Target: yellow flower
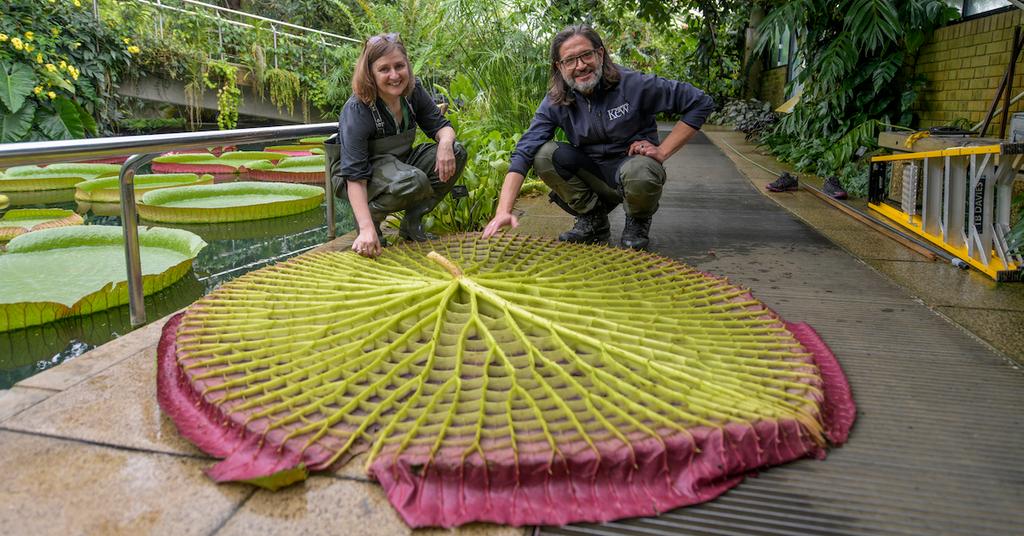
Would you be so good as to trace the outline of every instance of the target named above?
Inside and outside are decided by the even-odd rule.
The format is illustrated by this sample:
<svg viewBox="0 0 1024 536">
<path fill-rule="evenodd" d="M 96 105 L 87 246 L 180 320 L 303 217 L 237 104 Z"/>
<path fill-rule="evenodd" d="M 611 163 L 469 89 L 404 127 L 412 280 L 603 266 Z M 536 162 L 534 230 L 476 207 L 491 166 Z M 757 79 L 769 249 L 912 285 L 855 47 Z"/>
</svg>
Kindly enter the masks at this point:
<svg viewBox="0 0 1024 536">
<path fill-rule="evenodd" d="M 2 33 L 0 33 L 0 42 L 5 42 L 9 39 L 7 35 Z"/>
<path fill-rule="evenodd" d="M 66 70 L 68 66 L 66 62 L 67 61 L 61 60 L 59 64 L 60 69 L 65 70 Z"/>
<path fill-rule="evenodd" d="M 43 57 L 41 53 L 37 53 L 36 57 L 36 61 L 37 63 L 42 64 L 43 62 Z"/>
<path fill-rule="evenodd" d="M 41 86 L 36 86 L 33 90 L 34 94 L 38 95 L 42 93 L 43 89 Z"/>
<path fill-rule="evenodd" d="M 14 48 L 19 51 L 23 49 L 24 47 L 22 40 L 16 37 L 11 39 L 11 42 Z"/>
<path fill-rule="evenodd" d="M 81 7 L 81 3 L 80 0 L 74 0 L 73 3 L 75 7 Z"/>
<path fill-rule="evenodd" d="M 53 28 L 51 28 L 51 35 L 54 37 L 58 37 L 60 34 L 60 29 L 55 27 Z"/>
<path fill-rule="evenodd" d="M 131 40 L 129 37 L 123 37 L 122 40 L 126 45 L 130 44 Z"/>
<path fill-rule="evenodd" d="M 56 66 L 55 65 L 51 63 L 46 63 L 45 68 L 50 72 L 56 72 L 57 70 Z"/>
<path fill-rule="evenodd" d="M 34 39 L 34 34 L 32 31 L 29 31 L 25 32 L 24 36 L 26 40 L 30 41 Z"/>
<path fill-rule="evenodd" d="M 26 52 L 31 52 L 34 50 L 34 46 L 30 44 L 26 43 L 25 42 L 24 47 Z"/>
<path fill-rule="evenodd" d="M 136 54 L 140 52 L 140 48 L 137 46 L 134 45 L 127 47 L 127 51 L 132 54 Z"/>
<path fill-rule="evenodd" d="M 47 95 L 51 100 L 56 98 L 56 96 L 55 92 L 51 91 L 47 92 Z"/>
<path fill-rule="evenodd" d="M 72 68 L 68 70 L 74 80 L 75 80 L 76 82 L 79 77 L 80 72 L 76 69 Z"/>
</svg>

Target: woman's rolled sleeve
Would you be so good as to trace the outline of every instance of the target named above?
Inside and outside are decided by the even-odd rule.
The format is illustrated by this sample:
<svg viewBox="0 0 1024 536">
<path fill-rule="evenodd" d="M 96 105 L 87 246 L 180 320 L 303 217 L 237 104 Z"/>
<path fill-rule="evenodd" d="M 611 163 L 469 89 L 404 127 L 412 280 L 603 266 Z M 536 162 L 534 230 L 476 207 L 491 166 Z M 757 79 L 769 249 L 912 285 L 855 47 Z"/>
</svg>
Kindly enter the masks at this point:
<svg viewBox="0 0 1024 536">
<path fill-rule="evenodd" d="M 369 141 L 376 131 L 376 127 L 368 108 L 356 99 L 352 97 L 344 107 L 339 119 L 339 140 L 341 147 L 340 175 L 346 180 L 369 180 L 372 175 L 372 169 L 369 157 Z"/>
</svg>

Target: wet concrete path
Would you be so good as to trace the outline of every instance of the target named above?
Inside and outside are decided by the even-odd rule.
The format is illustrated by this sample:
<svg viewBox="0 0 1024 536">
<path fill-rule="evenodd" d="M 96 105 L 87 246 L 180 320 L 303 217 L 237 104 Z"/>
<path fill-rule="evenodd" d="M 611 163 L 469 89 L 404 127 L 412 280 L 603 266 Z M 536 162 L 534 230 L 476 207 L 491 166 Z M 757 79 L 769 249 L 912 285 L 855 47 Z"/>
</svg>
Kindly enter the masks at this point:
<svg viewBox="0 0 1024 536">
<path fill-rule="evenodd" d="M 670 512 L 656 518 L 637 519 L 602 525 L 585 525 L 543 529 L 543 534 L 852 534 L 1020 534 L 1024 518 L 1024 375 L 1005 358 L 945 319 L 760 193 L 703 133 L 666 163 L 669 179 L 653 228 L 651 249 L 753 289 L 753 294 L 788 320 L 809 322 L 830 346 L 849 377 L 859 414 L 846 446 L 831 451 L 826 461 L 803 460 L 767 470 L 709 503 Z M 613 213 L 613 239 L 621 232 L 622 210 Z"/>
</svg>

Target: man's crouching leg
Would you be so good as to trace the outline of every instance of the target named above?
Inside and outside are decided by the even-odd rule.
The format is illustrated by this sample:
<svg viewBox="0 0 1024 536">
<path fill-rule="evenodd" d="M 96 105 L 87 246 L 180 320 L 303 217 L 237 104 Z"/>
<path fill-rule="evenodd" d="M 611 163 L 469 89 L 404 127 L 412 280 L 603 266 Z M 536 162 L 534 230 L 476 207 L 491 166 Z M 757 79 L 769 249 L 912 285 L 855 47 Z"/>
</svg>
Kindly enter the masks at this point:
<svg viewBox="0 0 1024 536">
<path fill-rule="evenodd" d="M 550 187 L 558 205 L 575 216 L 575 224 L 571 229 L 558 235 L 560 241 L 579 243 L 595 243 L 607 241 L 610 235 L 610 226 L 608 218 L 608 207 L 603 203 L 595 192 L 580 175 L 588 173 L 593 181 L 601 180 L 583 167 L 589 159 L 585 154 L 569 144 L 549 141 L 540 148 L 534 160 L 534 169 L 545 184 Z"/>
<path fill-rule="evenodd" d="M 666 177 L 666 173 L 662 164 L 647 156 L 635 156 L 624 163 L 620 169 L 620 179 L 623 191 L 624 205 L 626 216 L 624 229 L 621 238 L 621 246 L 634 249 L 645 249 L 649 243 L 649 233 L 653 215 L 657 210 Z"/>
</svg>

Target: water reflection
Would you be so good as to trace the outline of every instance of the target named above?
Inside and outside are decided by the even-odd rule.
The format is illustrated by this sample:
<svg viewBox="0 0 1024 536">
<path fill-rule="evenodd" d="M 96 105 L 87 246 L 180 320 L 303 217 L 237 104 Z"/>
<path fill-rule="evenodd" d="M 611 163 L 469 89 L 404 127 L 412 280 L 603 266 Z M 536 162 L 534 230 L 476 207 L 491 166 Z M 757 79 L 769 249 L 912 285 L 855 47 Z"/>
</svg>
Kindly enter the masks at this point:
<svg viewBox="0 0 1024 536">
<path fill-rule="evenodd" d="M 155 320 L 186 306 L 218 285 L 258 268 L 286 259 L 322 244 L 327 238 L 325 206 L 304 213 L 272 219 L 216 224 L 158 225 L 183 229 L 196 233 L 208 243 L 195 260 L 192 272 L 170 287 L 146 299 L 147 320 Z M 0 389 L 6 388 L 31 375 L 78 356 L 95 347 L 130 331 L 130 319 L 127 305 L 88 315 L 8 332 L 0 332 Z M 95 205 L 75 204 L 72 189 L 69 197 L 55 201 L 44 201 L 32 204 L 40 207 L 76 209 L 82 214 L 87 225 L 120 225 L 120 211 L 117 204 L 104 204 L 97 210 Z M 345 201 L 335 200 L 336 232 L 341 235 L 355 228 L 350 208 Z"/>
</svg>

